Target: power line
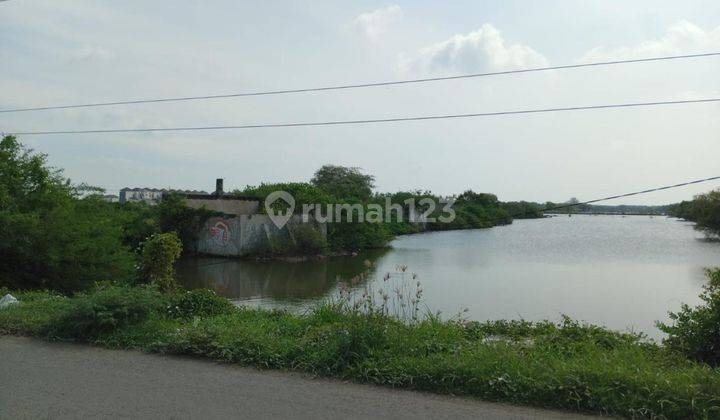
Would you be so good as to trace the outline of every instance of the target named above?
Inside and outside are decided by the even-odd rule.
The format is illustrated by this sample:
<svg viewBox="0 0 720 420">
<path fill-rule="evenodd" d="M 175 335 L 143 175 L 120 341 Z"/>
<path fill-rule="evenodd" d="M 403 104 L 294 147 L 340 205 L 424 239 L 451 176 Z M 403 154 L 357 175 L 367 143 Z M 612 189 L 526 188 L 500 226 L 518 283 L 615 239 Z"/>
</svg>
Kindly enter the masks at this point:
<svg viewBox="0 0 720 420">
<path fill-rule="evenodd" d="M 635 59 L 565 65 L 480 73 L 451 76 L 368 83 L 292 89 L 250 92 L 211 95 L 144 99 L 80 104 L 19 108 L 0 110 L 0 113 L 21 112 L 77 108 L 82 108 L 150 103 L 191 101 L 213 99 L 302 93 L 352 89 L 432 82 L 483 77 L 545 71 L 588 67 L 609 66 L 623 64 L 707 57 L 720 55 L 720 52 L 705 53 Z"/>
<path fill-rule="evenodd" d="M 541 113 L 571 111 L 655 106 L 718 102 L 720 98 L 709 98 L 705 99 L 664 101 L 612 104 L 555 108 L 548 108 L 477 113 L 421 116 L 355 120 L 348 120 L 317 122 L 280 123 L 257 124 L 222 126 L 204 126 L 159 128 L 109 129 L 83 130 L 40 131 L 22 132 L 7 132 L 6 134 L 27 136 L 32 135 L 81 134 L 116 133 L 141 132 L 193 131 L 244 129 L 277 128 L 319 126 L 368 124 L 431 120 L 485 117 Z"/>
<path fill-rule="evenodd" d="M 553 206 L 537 211 L 543 212 L 590 204 L 615 199 L 639 195 L 658 191 L 671 189 L 720 179 L 720 176 L 715 176 L 713 177 L 690 181 L 672 185 L 648 189 L 624 194 L 605 197 L 577 203 L 569 203 L 557 206 Z M 515 215 L 512 217 L 523 215 L 529 213 L 527 210 L 526 212 Z"/>
</svg>

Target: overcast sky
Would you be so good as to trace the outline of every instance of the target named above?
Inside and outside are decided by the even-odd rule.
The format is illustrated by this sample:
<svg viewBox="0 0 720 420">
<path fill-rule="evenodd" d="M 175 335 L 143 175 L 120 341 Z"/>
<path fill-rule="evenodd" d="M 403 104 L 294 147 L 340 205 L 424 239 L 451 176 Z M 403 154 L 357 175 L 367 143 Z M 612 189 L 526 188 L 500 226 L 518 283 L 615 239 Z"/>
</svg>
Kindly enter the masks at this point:
<svg viewBox="0 0 720 420">
<path fill-rule="evenodd" d="M 611 60 L 720 51 L 720 4 L 716 1 L 549 1 L 361 2 L 113 1 L 12 0 L 0 3 L 0 109 L 127 99 L 199 95 L 357 83 Z M 585 200 L 720 174 L 720 104 L 688 105 L 385 124 L 203 132 L 99 134 L 20 137 L 21 141 L 44 153 L 74 181 L 103 186 L 113 193 L 125 186 L 168 187 L 213 190 L 215 177 L 225 177 L 226 190 L 266 182 L 308 180 L 323 163 L 357 166 L 375 176 L 380 192 L 424 188 L 444 195 L 469 189 L 495 193 L 503 200 L 563 201 L 573 196 Z M 369 89 L 158 104 L 0 114 L 0 131 L 18 131 L 225 125 L 378 118 L 681 99 L 720 97 L 720 57 L 492 77 Z M 677 201 L 720 186 L 717 182 L 610 203 L 651 204 Z"/>
</svg>

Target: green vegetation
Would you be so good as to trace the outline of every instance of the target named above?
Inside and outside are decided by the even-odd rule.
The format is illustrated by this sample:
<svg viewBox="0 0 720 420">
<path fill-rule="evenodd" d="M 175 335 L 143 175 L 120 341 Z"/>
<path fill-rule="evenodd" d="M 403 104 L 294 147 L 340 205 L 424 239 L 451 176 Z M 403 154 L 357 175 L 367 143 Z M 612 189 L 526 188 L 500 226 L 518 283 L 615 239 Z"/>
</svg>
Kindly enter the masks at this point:
<svg viewBox="0 0 720 420">
<path fill-rule="evenodd" d="M 437 220 L 443 215 L 448 216 L 447 200 L 428 191 L 406 191 L 394 193 L 374 193 L 374 176 L 363 173 L 360 169 L 331 165 L 325 165 L 316 172 L 310 183 L 280 183 L 251 186 L 234 192 L 239 195 L 250 195 L 263 199 L 274 191 L 286 191 L 294 197 L 296 214 L 301 213 L 305 205 L 321 205 L 319 209 L 313 208 L 310 213 L 326 217 L 328 204 L 358 206 L 351 212 L 352 216 L 349 221 L 344 210 L 340 221 L 336 216 L 334 222 L 328 225 L 327 249 L 333 252 L 358 250 L 385 247 L 396 235 L 414 233 L 429 230 L 474 229 L 511 223 L 513 218 L 509 209 L 523 209 L 518 213 L 520 218 L 542 217 L 538 208 L 531 203 L 501 203 L 494 194 L 476 193 L 470 190 L 460 194 L 452 207 L 455 213 L 454 221 L 447 223 Z M 358 219 L 359 210 L 364 214 L 379 210 L 383 223 L 360 223 Z M 271 246 L 271 252 L 277 253 L 298 248 L 291 244 Z M 281 199 L 273 204 L 275 211 L 286 211 L 288 206 Z M 421 216 L 435 218 L 436 222 L 423 222 Z M 387 204 L 396 206 L 397 210 L 390 210 L 388 219 Z M 413 206 L 418 214 L 412 215 Z"/>
<path fill-rule="evenodd" d="M 142 278 L 151 283 L 157 286 L 160 290 L 165 291 L 175 290 L 179 287 L 175 281 L 174 264 L 180 256 L 182 252 L 182 244 L 176 233 L 170 232 L 171 233 L 156 234 L 149 238 L 142 246 L 141 264 Z"/>
<path fill-rule="evenodd" d="M 10 135 L 0 140 L 0 262 L 0 286 L 16 289 L 48 289 L 68 293 L 87 289 L 97 281 L 113 280 L 131 284 L 146 281 L 135 267 L 140 263 L 141 244 L 154 234 L 175 232 L 183 242 L 184 249 L 192 250 L 199 226 L 213 213 L 206 210 L 197 210 L 186 207 L 179 196 L 170 196 L 159 205 L 107 203 L 98 196 L 96 188 L 73 185 L 60 171 L 48 166 L 46 156 L 26 148 Z"/>
<path fill-rule="evenodd" d="M 374 177 L 371 175 L 363 174 L 359 168 L 330 165 L 324 165 L 315 174 L 311 181 L 311 184 L 336 199 L 341 203 L 348 202 L 365 202 L 371 198 L 374 187 Z"/>
<path fill-rule="evenodd" d="M 162 233 L 173 232 L 178 236 L 182 243 L 184 249 L 188 254 L 194 250 L 198 233 L 207 219 L 215 215 L 215 212 L 204 208 L 198 209 L 194 209 L 186 206 L 184 198 L 177 194 L 169 194 L 156 206 L 157 210 L 157 216 L 158 233 Z"/>
<path fill-rule="evenodd" d="M 696 222 L 696 228 L 702 230 L 712 237 L 720 237 L 720 190 L 716 190 L 708 193 L 695 196 L 693 200 L 689 201 L 684 201 L 671 207 L 670 212 L 673 216 Z"/>
<path fill-rule="evenodd" d="M 669 314 L 673 324 L 667 325 L 659 322 L 658 327 L 664 332 L 668 334 L 668 338 L 664 340 L 663 344 L 670 349 L 676 350 L 692 359 L 707 363 L 716 367 L 720 366 L 720 269 L 707 270 L 708 283 L 700 296 L 704 304 L 694 308 L 684 304 L 679 312 Z"/>
<path fill-rule="evenodd" d="M 73 187 L 60 171 L 47 167 L 46 155 L 36 154 L 25 148 L 12 136 L 5 136 L 0 143 L 0 262 L 0 286 L 25 289 L 36 288 L 47 288 L 68 292 L 85 288 L 97 280 L 110 279 L 130 279 L 134 274 L 135 258 L 129 247 L 123 243 L 123 228 L 115 220 L 112 208 L 95 197 L 80 199 L 82 189 Z"/>
<path fill-rule="evenodd" d="M 513 218 L 505 209 L 501 207 L 500 203 L 494 194 L 478 193 L 468 190 L 458 196 L 454 206 L 456 213 L 455 219 L 449 223 L 441 223 L 437 222 L 430 225 L 430 230 L 440 230 L 463 229 L 483 228 L 512 223 Z"/>
<path fill-rule="evenodd" d="M 150 287 L 125 287 L 109 286 L 68 298 L 45 292 L 17 292 L 21 303 L 0 311 L 0 334 L 21 334 L 53 339 L 82 341 L 109 347 L 205 357 L 222 362 L 299 371 L 388 386 L 472 396 L 483 399 L 632 417 L 665 418 L 716 418 L 720 409 L 720 375 L 712 367 L 687 360 L 675 351 L 646 342 L 639 336 L 614 332 L 564 319 L 561 323 L 510 321 L 478 323 L 456 319 L 445 321 L 431 315 L 403 321 L 383 313 L 379 307 L 353 305 L 350 299 L 328 303 L 305 315 L 234 307 L 209 291 L 159 293 Z"/>
</svg>

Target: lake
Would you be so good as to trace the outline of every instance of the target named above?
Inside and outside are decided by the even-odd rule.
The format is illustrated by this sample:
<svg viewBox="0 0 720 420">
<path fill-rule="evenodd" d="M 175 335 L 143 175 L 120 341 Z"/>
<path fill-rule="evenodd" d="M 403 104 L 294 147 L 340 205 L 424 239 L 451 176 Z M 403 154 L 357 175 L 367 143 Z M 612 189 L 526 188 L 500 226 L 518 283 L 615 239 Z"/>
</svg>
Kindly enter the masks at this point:
<svg viewBox="0 0 720 420">
<path fill-rule="evenodd" d="M 328 297 L 337 296 L 340 283 L 366 271 L 365 259 L 374 265 L 367 277 L 353 286 L 356 290 L 389 288 L 384 275 L 391 273 L 393 281 L 404 277 L 407 283 L 416 274 L 423 290 L 423 303 L 433 312 L 440 311 L 444 317 L 450 317 L 464 310 L 463 317 L 475 320 L 513 319 L 540 320 L 558 320 L 563 315 L 618 330 L 642 331 L 654 339 L 662 336 L 653 324 L 657 320 L 667 320 L 667 310 L 678 310 L 682 302 L 696 305 L 704 280 L 703 268 L 720 265 L 720 243 L 709 241 L 688 222 L 657 216 L 606 216 L 572 215 L 529 220 L 515 220 L 513 224 L 489 229 L 423 233 L 398 237 L 392 244 L 392 249 L 363 253 L 355 257 L 335 257 L 320 261 L 292 262 L 261 262 L 212 258 L 196 258 L 182 261 L 178 266 L 178 278 L 187 288 L 208 287 L 239 304 L 295 310 L 302 310 Z M 405 275 L 397 272 L 400 265 L 408 266 Z"/>
</svg>

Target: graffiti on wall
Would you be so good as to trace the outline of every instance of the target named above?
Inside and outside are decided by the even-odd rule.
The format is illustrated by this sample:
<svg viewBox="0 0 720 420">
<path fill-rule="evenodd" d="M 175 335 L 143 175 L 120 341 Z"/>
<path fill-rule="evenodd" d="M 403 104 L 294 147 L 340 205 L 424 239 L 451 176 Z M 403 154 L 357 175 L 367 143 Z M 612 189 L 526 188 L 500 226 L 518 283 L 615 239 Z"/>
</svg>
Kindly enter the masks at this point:
<svg viewBox="0 0 720 420">
<path fill-rule="evenodd" d="M 217 221 L 215 225 L 210 228 L 210 234 L 211 240 L 215 245 L 223 247 L 227 245 L 229 240 L 230 230 L 227 224 L 222 221 Z"/>
</svg>

